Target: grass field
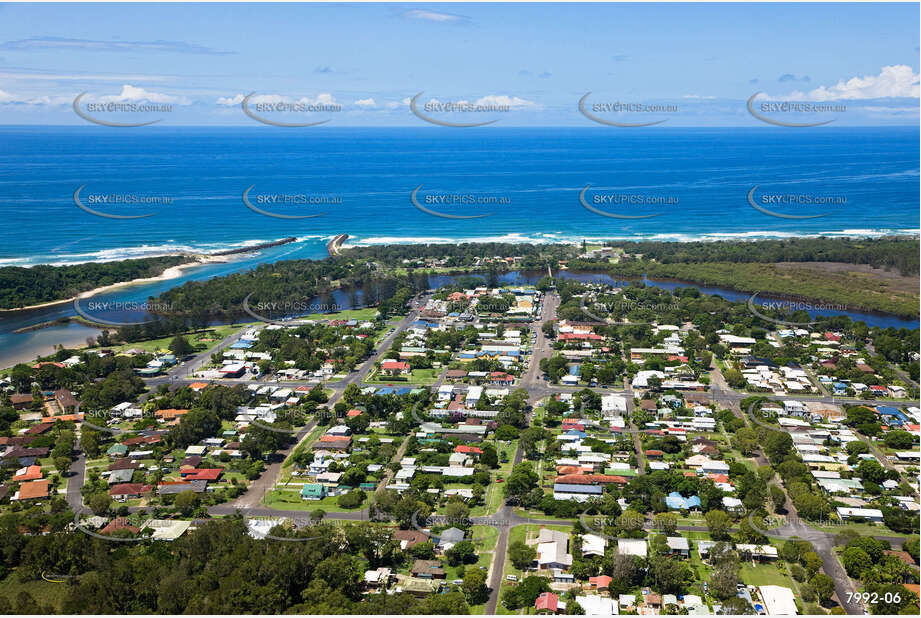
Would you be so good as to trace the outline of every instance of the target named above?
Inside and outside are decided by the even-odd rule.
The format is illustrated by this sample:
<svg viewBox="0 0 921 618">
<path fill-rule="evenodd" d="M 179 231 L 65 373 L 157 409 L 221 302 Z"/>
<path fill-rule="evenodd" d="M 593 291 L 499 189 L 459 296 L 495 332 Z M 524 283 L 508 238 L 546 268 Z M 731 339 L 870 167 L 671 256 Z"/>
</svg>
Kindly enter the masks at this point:
<svg viewBox="0 0 921 618">
<path fill-rule="evenodd" d="M 243 328 L 243 324 L 210 327 L 204 331 L 186 334 L 186 338 L 197 353 L 214 346 L 224 338 Z M 114 352 L 118 353 L 131 349 L 140 349 L 151 353 L 168 352 L 168 347 L 174 336 L 120 345 L 113 348 Z"/>
<path fill-rule="evenodd" d="M 51 582 L 43 580 L 36 580 L 20 582 L 15 571 L 0 582 L 0 596 L 4 596 L 10 603 L 15 614 L 17 606 L 17 597 L 23 592 L 29 593 L 39 604 L 49 606 L 59 613 L 61 612 L 67 589 L 66 580 L 61 582 Z M 53 574 L 45 574 L 48 578 L 54 580 Z"/>
<path fill-rule="evenodd" d="M 288 489 L 274 489 L 268 492 L 262 502 L 267 507 L 280 510 L 294 510 L 307 512 L 317 509 L 321 509 L 327 512 L 356 512 L 368 507 L 372 496 L 372 492 L 366 492 L 367 496 L 361 505 L 353 509 L 342 508 L 337 504 L 338 497 L 327 497 L 321 500 L 303 500 L 300 496 L 301 483 L 299 483 Z"/>
<path fill-rule="evenodd" d="M 758 586 L 765 585 L 773 585 L 784 586 L 793 589 L 794 583 L 791 577 L 781 570 L 781 568 L 774 564 L 766 563 L 756 564 L 754 567 L 750 561 L 741 563 L 740 575 L 741 579 L 745 584 Z"/>
</svg>

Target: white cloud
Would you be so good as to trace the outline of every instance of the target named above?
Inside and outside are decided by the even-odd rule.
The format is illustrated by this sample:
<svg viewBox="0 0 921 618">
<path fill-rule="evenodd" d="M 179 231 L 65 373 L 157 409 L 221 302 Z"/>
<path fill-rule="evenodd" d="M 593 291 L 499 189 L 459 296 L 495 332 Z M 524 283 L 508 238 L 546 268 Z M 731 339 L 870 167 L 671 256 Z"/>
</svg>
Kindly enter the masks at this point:
<svg viewBox="0 0 921 618">
<path fill-rule="evenodd" d="M 321 93 L 314 98 L 306 97 L 302 97 L 296 100 L 284 95 L 276 94 L 256 94 L 249 99 L 249 103 L 258 104 L 297 103 L 308 105 L 337 105 L 335 98 L 332 94 L 326 93 Z M 219 97 L 216 102 L 220 106 L 233 106 L 240 105 L 246 96 L 239 93 L 231 97 Z"/>
<path fill-rule="evenodd" d="M 474 104 L 478 106 L 504 106 L 516 108 L 536 106 L 534 102 L 514 96 L 500 95 L 488 95 L 478 99 Z"/>
<path fill-rule="evenodd" d="M 114 102 L 137 102 L 166 103 L 189 104 L 191 102 L 184 98 L 146 90 L 146 89 L 128 84 L 122 85 L 122 91 L 117 95 L 107 95 L 99 97 L 96 100 L 103 103 Z"/>
<path fill-rule="evenodd" d="M 685 94 L 687 95 L 682 95 L 681 99 L 698 100 L 712 100 L 717 98 L 714 96 L 707 95 Z"/>
<path fill-rule="evenodd" d="M 0 104 L 13 104 L 36 105 L 70 105 L 73 100 L 71 97 L 58 96 L 53 97 L 49 96 L 35 96 L 31 97 L 23 96 L 0 90 Z"/>
<path fill-rule="evenodd" d="M 357 106 L 362 107 L 376 107 L 377 105 L 373 97 L 370 98 L 357 100 L 353 103 Z"/>
<path fill-rule="evenodd" d="M 218 105 L 225 106 L 233 106 L 240 105 L 245 97 L 240 92 L 232 97 L 219 97 L 216 102 Z"/>
<path fill-rule="evenodd" d="M 403 13 L 404 17 L 439 23 L 461 23 L 468 22 L 469 18 L 465 16 L 435 11 L 419 9 L 412 9 Z"/>
<path fill-rule="evenodd" d="M 807 93 L 798 91 L 785 98 L 792 100 L 825 101 L 834 100 L 851 100 L 889 98 L 921 98 L 921 86 L 919 86 L 919 74 L 914 72 L 910 66 L 904 65 L 883 66 L 879 75 L 873 75 L 851 78 L 846 81 L 842 80 L 833 86 L 829 87 L 822 86 Z"/>
</svg>

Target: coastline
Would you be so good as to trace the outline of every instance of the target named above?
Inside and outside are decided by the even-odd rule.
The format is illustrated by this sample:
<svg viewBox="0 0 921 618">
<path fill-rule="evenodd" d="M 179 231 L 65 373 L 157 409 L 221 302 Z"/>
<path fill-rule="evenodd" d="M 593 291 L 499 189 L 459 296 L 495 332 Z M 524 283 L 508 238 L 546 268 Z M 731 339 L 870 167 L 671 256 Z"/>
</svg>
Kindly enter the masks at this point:
<svg viewBox="0 0 921 618">
<path fill-rule="evenodd" d="M 81 293 L 74 297 L 21 307 L 0 309 L 0 314 L 32 310 L 70 303 L 80 299 L 87 298 L 106 291 L 139 284 L 155 282 L 178 278 L 182 273 L 186 269 L 208 263 L 223 262 L 225 260 L 216 260 L 207 255 L 197 256 L 195 260 L 167 268 L 160 275 L 153 277 L 139 278 L 98 287 Z"/>
</svg>

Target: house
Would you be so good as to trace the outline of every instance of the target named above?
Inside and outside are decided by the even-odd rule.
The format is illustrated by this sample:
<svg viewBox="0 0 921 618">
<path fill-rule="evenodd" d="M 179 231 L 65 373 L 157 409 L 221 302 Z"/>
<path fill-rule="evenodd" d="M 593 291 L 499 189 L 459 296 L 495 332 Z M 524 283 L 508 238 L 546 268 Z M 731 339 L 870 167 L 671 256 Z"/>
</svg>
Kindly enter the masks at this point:
<svg viewBox="0 0 921 618">
<path fill-rule="evenodd" d="M 582 537 L 582 554 L 585 556 L 597 556 L 602 557 L 605 555 L 606 539 L 600 536 L 589 534 L 584 534 Z"/>
<path fill-rule="evenodd" d="M 132 535 L 136 535 L 141 531 L 138 527 L 131 525 L 129 519 L 121 517 L 116 517 L 100 530 L 99 533 L 105 535 L 124 530 L 129 531 Z"/>
<path fill-rule="evenodd" d="M 321 500 L 326 497 L 327 494 L 325 485 L 318 483 L 305 483 L 300 491 L 302 500 Z"/>
<path fill-rule="evenodd" d="M 128 447 L 122 444 L 116 443 L 106 450 L 106 455 L 110 457 L 124 457 L 128 452 Z"/>
<path fill-rule="evenodd" d="M 688 510 L 699 509 L 701 505 L 700 498 L 696 495 L 685 498 L 679 493 L 672 491 L 665 499 L 668 508 L 674 510 Z"/>
<path fill-rule="evenodd" d="M 677 537 L 667 537 L 666 540 L 670 555 L 680 555 L 683 557 L 689 557 L 689 543 L 686 538 L 679 536 Z"/>
<path fill-rule="evenodd" d="M 883 513 L 880 509 L 864 508 L 837 507 L 836 510 L 839 517 L 844 521 L 854 518 L 864 519 L 873 522 L 883 522 Z"/>
<path fill-rule="evenodd" d="M 435 560 L 426 560 L 416 559 L 411 569 L 411 576 L 422 579 L 445 579 L 446 573 L 442 566 L 441 561 Z"/>
<path fill-rule="evenodd" d="M 454 527 L 452 527 L 445 530 L 438 535 L 438 548 L 444 551 L 449 549 L 458 543 L 464 540 L 465 535 L 464 531 Z"/>
<path fill-rule="evenodd" d="M 134 473 L 134 469 L 130 468 L 120 468 L 110 472 L 107 479 L 107 482 L 110 486 L 124 483 L 128 483 L 132 480 Z"/>
<path fill-rule="evenodd" d="M 397 529 L 392 533 L 392 538 L 400 543 L 400 549 L 403 550 L 409 549 L 419 544 L 429 540 L 429 536 L 421 531 L 415 530 L 403 530 Z"/>
<path fill-rule="evenodd" d="M 40 480 L 43 476 L 41 465 L 33 465 L 24 467 L 16 471 L 12 479 L 13 482 L 22 482 Z"/>
<path fill-rule="evenodd" d="M 627 539 L 617 538 L 617 553 L 620 555 L 631 555 L 645 558 L 647 555 L 647 543 L 645 539 Z"/>
<path fill-rule="evenodd" d="M 165 520 L 151 519 L 142 524 L 141 531 L 149 529 L 153 532 L 151 538 L 155 540 L 164 540 L 173 541 L 181 536 L 191 527 L 192 521 L 174 520 Z"/>
<path fill-rule="evenodd" d="M 18 491 L 11 497 L 11 501 L 16 501 L 40 499 L 48 498 L 49 494 L 49 480 L 38 480 L 22 483 Z"/>
<path fill-rule="evenodd" d="M 618 600 L 596 594 L 584 595 L 576 596 L 575 600 L 588 616 L 614 616 L 619 614 L 617 603 Z"/>
<path fill-rule="evenodd" d="M 390 582 L 392 571 L 390 568 L 382 567 L 378 567 L 377 569 L 365 571 L 363 581 L 366 587 L 370 589 L 375 590 L 386 588 Z"/>
<path fill-rule="evenodd" d="M 188 481 L 203 480 L 211 482 L 217 482 L 223 474 L 223 468 L 205 468 L 197 469 L 187 468 L 180 470 L 180 477 L 184 480 Z"/>
<path fill-rule="evenodd" d="M 538 556 L 537 560 L 539 568 L 546 569 L 555 569 L 566 570 L 572 566 L 572 556 L 567 552 L 569 535 L 565 532 L 552 530 L 543 527 L 538 535 L 537 550 Z"/>
<path fill-rule="evenodd" d="M 610 576 L 604 575 L 589 578 L 589 585 L 594 588 L 598 590 L 603 590 L 608 588 L 613 580 Z"/>
<path fill-rule="evenodd" d="M 797 610 L 794 594 L 792 590 L 786 587 L 773 585 L 761 585 L 759 590 L 768 615 L 797 615 Z"/>
<path fill-rule="evenodd" d="M 557 614 L 559 607 L 559 600 L 557 595 L 551 592 L 544 592 L 539 595 L 535 601 L 535 609 L 538 614 Z"/>
<path fill-rule="evenodd" d="M 69 413 L 74 412 L 79 405 L 79 402 L 69 390 L 63 388 L 54 391 L 53 394 L 54 399 L 64 413 Z"/>
<path fill-rule="evenodd" d="M 402 361 L 387 360 L 381 363 L 381 370 L 382 374 L 390 376 L 406 375 L 411 373 L 411 367 L 408 362 Z"/>
<path fill-rule="evenodd" d="M 134 498 L 139 498 L 145 493 L 152 491 L 153 486 L 141 483 L 121 483 L 111 487 L 109 491 L 111 497 L 121 501 Z"/>
</svg>

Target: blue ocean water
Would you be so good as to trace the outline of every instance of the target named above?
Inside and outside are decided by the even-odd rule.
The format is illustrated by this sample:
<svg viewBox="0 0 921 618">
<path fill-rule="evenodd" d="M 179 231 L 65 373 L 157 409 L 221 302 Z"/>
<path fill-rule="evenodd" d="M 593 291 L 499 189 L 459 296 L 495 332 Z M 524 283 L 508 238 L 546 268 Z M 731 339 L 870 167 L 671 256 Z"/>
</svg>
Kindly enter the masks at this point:
<svg viewBox="0 0 921 618">
<path fill-rule="evenodd" d="M 842 235 L 918 234 L 919 132 L 917 128 L 712 129 L 656 128 L 637 130 L 553 128 L 539 129 L 348 128 L 326 129 L 146 127 L 134 128 L 74 127 L 0 127 L 0 215 L 6 224 L 0 249 L 0 266 L 101 261 L 179 252 L 210 252 L 294 237 L 298 242 L 227 258 L 226 263 L 199 265 L 168 281 L 141 284 L 95 295 L 92 302 L 139 302 L 186 281 L 223 275 L 275 260 L 326 256 L 325 243 L 336 234 L 347 233 L 351 244 L 493 241 L 560 242 L 610 238 L 675 240 Z M 76 345 L 99 331 L 74 324 L 18 333 L 14 330 L 76 314 L 72 303 L 0 315 L 0 367 L 48 353 L 55 344 Z M 761 195 L 830 198 L 831 202 L 819 205 L 762 202 Z M 852 317 L 883 326 L 914 326 L 918 321 L 853 313 Z M 756 203 L 781 214 L 826 216 L 809 219 L 776 218 L 753 208 L 747 195 L 757 185 Z M 590 184 L 584 199 L 597 210 L 628 216 L 655 214 L 651 219 L 620 219 L 594 213 L 580 203 L 580 193 Z M 93 215 L 74 203 L 76 190 L 84 207 L 106 214 L 154 214 L 140 219 L 114 219 Z M 423 208 L 444 214 L 489 216 L 472 219 L 448 219 L 421 211 L 409 198 L 418 187 L 417 201 Z M 275 214 L 323 216 L 287 220 L 258 213 L 245 204 L 242 196 L 249 187 L 250 206 Z M 111 204 L 105 196 L 133 197 L 156 202 Z M 321 204 L 282 200 L 282 195 L 326 200 Z M 595 199 L 607 197 L 622 200 L 616 206 Z"/>
<path fill-rule="evenodd" d="M 919 128 L 893 128 L 735 129 L 648 128 L 639 130 L 554 128 L 530 129 L 487 127 L 478 129 L 410 128 L 129 128 L 77 127 L 0 127 L 0 215 L 9 225 L 0 246 L 0 266 L 116 259 L 178 251 L 211 251 L 295 236 L 303 241 L 286 249 L 291 257 L 316 256 L 334 233 L 349 233 L 354 244 L 487 240 L 552 242 L 604 238 L 644 238 L 670 240 L 904 233 L 918 234 Z M 762 203 L 777 213 L 827 215 L 811 219 L 783 219 L 761 213 L 750 205 L 746 195 L 757 185 L 757 197 L 790 194 L 831 198 L 832 205 Z M 88 201 L 107 195 L 169 198 L 170 203 L 117 205 Z M 73 193 L 82 186 L 81 203 L 106 214 L 157 214 L 143 219 L 119 220 L 95 216 L 75 206 Z M 657 214 L 653 219 L 618 219 L 595 214 L 580 204 L 579 195 L 588 184 L 587 202 L 612 214 Z M 279 194 L 320 197 L 326 204 L 257 203 L 257 199 Z M 446 219 L 422 212 L 409 199 L 420 184 L 419 202 L 440 213 L 490 215 L 474 219 Z M 279 219 L 254 212 L 243 203 L 242 194 L 251 185 L 251 204 L 275 214 L 323 214 L 309 219 Z M 594 200 L 614 195 L 624 201 L 614 207 Z M 660 201 L 652 205 L 635 203 L 649 198 Z"/>
</svg>

